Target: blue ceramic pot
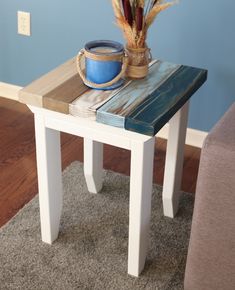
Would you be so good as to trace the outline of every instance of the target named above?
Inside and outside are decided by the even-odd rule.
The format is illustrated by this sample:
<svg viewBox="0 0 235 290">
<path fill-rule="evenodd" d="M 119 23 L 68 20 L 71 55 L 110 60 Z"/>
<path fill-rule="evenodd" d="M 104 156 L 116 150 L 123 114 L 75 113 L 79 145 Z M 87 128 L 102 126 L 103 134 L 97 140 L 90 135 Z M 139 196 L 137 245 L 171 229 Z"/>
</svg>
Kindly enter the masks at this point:
<svg viewBox="0 0 235 290">
<path fill-rule="evenodd" d="M 117 42 L 113 41 L 101 40 L 96 41 L 91 41 L 85 45 L 85 52 L 86 78 L 87 80 L 96 84 L 101 84 L 106 83 L 112 80 L 121 72 L 122 66 L 121 55 L 122 57 L 124 53 L 124 49 L 123 45 Z M 106 87 L 101 89 L 113 89 L 118 87 L 122 85 L 123 80 L 121 79 L 110 87 Z M 109 60 L 104 60 L 104 56 L 108 56 Z M 120 56 L 120 60 L 117 61 L 118 56 Z M 112 61 L 112 58 L 117 59 Z"/>
</svg>

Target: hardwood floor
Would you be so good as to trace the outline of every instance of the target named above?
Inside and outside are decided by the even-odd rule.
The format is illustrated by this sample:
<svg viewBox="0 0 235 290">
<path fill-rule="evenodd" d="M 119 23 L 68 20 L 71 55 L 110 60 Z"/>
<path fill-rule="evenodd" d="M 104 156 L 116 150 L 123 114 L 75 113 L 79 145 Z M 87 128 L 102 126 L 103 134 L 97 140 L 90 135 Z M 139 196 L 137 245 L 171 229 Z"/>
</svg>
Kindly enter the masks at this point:
<svg viewBox="0 0 235 290">
<path fill-rule="evenodd" d="M 26 106 L 17 102 L 0 98 L 0 189 L 0 226 L 4 225 L 11 218 L 28 202 L 38 193 L 37 183 L 36 163 L 35 152 L 34 127 L 33 115 Z M 195 189 L 200 155 L 200 149 L 189 146 L 185 146 L 184 170 L 183 173 L 182 190 L 194 193 Z M 104 168 L 128 175 L 130 170 L 130 152 L 126 150 L 106 145 L 104 147 Z M 76 160 L 83 161 L 83 139 L 67 134 L 61 134 L 63 168 L 69 165 L 72 161 Z M 162 185 L 164 172 L 164 167 L 166 144 L 165 140 L 157 138 L 154 163 L 154 182 Z"/>
</svg>

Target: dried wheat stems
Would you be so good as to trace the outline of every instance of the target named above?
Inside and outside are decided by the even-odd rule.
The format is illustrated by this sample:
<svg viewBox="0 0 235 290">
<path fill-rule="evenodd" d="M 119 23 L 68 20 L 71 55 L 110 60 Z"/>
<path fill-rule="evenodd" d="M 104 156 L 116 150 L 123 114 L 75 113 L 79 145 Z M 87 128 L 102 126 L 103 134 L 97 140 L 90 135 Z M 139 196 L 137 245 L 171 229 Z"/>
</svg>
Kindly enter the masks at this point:
<svg viewBox="0 0 235 290">
<path fill-rule="evenodd" d="M 113 9 L 116 19 L 117 24 L 121 29 L 127 42 L 127 46 L 131 48 L 142 48 L 146 46 L 147 31 L 150 25 L 152 24 L 156 17 L 160 12 L 173 5 L 176 2 L 165 2 L 165 0 L 112 0 Z"/>
</svg>

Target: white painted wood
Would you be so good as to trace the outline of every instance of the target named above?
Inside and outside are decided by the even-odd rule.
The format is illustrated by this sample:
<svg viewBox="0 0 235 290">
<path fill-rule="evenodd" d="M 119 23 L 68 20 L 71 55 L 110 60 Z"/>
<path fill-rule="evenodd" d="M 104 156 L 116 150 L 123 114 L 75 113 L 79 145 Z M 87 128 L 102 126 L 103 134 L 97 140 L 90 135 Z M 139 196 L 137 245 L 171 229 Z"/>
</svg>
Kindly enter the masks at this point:
<svg viewBox="0 0 235 290">
<path fill-rule="evenodd" d="M 40 213 L 42 241 L 50 244 L 57 238 L 59 231 L 60 218 L 62 209 L 62 188 L 61 165 L 60 133 L 60 132 L 45 127 L 44 116 L 41 114 L 36 114 L 35 117 L 36 152 L 37 156 L 37 165 L 38 177 L 39 193 Z"/>
<path fill-rule="evenodd" d="M 164 215 L 173 218 L 177 212 L 180 195 L 180 190 L 182 177 L 182 173 L 184 154 L 184 148 L 188 117 L 189 101 L 172 117 L 172 118 L 169 122 L 169 133 L 167 145 L 167 149 L 166 156 L 164 177 L 163 190 L 163 205 Z"/>
<path fill-rule="evenodd" d="M 150 222 L 151 210 L 152 183 L 153 169 L 153 165 L 154 147 L 155 137 L 151 137 L 147 142 L 141 142 L 133 141 L 131 151 L 131 164 L 130 187 L 129 219 L 129 234 L 128 257 L 128 274 L 138 277 L 144 267 L 148 246 L 148 238 Z"/>
<path fill-rule="evenodd" d="M 89 192 L 93 193 L 97 193 L 102 189 L 103 177 L 103 144 L 87 138 L 84 138 L 84 173 L 88 189 Z"/>
<path fill-rule="evenodd" d="M 195 147 L 202 148 L 205 140 L 208 134 L 208 132 L 203 131 L 190 128 L 188 128 L 186 134 L 186 139 L 185 143 L 188 145 L 194 146 Z"/>
<path fill-rule="evenodd" d="M 37 107 L 29 106 L 31 110 L 35 113 L 35 117 L 39 180 L 40 202 L 41 221 L 42 227 L 42 240 L 51 244 L 58 234 L 60 217 L 62 205 L 61 168 L 59 141 L 59 133 L 53 130 L 65 132 L 80 136 L 85 138 L 85 167 L 84 169 L 87 176 L 87 181 L 90 192 L 98 192 L 102 185 L 102 143 L 105 143 L 131 150 L 130 204 L 129 219 L 128 273 L 134 276 L 138 276 L 144 267 L 148 245 L 148 236 L 151 211 L 152 178 L 153 170 L 154 142 L 156 138 L 109 126 L 87 119 L 71 116 Z M 181 179 L 183 156 L 183 150 L 187 123 L 188 103 L 170 120 L 169 140 L 167 151 L 166 170 L 163 191 L 163 195 L 164 211 L 165 215 L 173 217 L 177 209 L 178 203 L 178 195 Z"/>
<path fill-rule="evenodd" d="M 71 115 L 86 118 L 92 118 L 94 121 L 96 118 L 96 112 L 98 108 L 99 108 L 109 100 L 126 88 L 131 82 L 132 81 L 126 81 L 126 83 L 122 86 L 121 87 L 114 90 L 101 91 L 99 90 L 89 90 L 80 96 L 71 103 L 69 105 L 69 112 Z"/>
<path fill-rule="evenodd" d="M 145 135 L 136 133 L 118 128 L 112 127 L 108 125 L 102 124 L 89 119 L 77 117 L 56 112 L 32 106 L 29 107 L 31 111 L 36 114 L 42 114 L 45 118 L 45 123 L 46 127 L 52 129 L 87 138 L 91 138 L 92 140 L 130 150 L 131 148 L 131 141 L 140 141 L 144 142 L 150 139 L 152 137 Z"/>
<path fill-rule="evenodd" d="M 134 276 L 138 276 L 144 267 L 147 252 L 149 227 L 151 212 L 152 179 L 153 169 L 153 162 L 155 137 L 146 136 L 118 128 L 113 128 L 107 125 L 97 123 L 93 121 L 85 119 L 50 111 L 45 109 L 29 106 L 35 115 L 38 175 L 40 203 L 41 227 L 43 242 L 52 243 L 58 235 L 60 218 L 62 206 L 61 165 L 60 149 L 59 142 L 59 131 L 62 131 L 81 136 L 85 138 L 85 175 L 89 175 L 94 179 L 88 181 L 91 192 L 97 192 L 102 186 L 102 178 L 101 174 L 102 168 L 102 145 L 99 141 L 131 150 L 131 170 L 130 195 L 129 245 L 128 258 L 128 273 Z"/>
<path fill-rule="evenodd" d="M 1 82 L 0 83 L 0 97 L 2 97 L 17 101 L 19 100 L 18 94 L 22 87 L 7 83 Z"/>
<path fill-rule="evenodd" d="M 208 132 L 203 131 L 190 128 L 188 128 L 187 127 L 185 144 L 199 148 L 202 148 L 204 141 L 208 134 Z M 167 139 L 168 139 L 169 128 L 169 124 L 167 123 L 157 134 L 156 136 L 160 138 Z"/>
</svg>

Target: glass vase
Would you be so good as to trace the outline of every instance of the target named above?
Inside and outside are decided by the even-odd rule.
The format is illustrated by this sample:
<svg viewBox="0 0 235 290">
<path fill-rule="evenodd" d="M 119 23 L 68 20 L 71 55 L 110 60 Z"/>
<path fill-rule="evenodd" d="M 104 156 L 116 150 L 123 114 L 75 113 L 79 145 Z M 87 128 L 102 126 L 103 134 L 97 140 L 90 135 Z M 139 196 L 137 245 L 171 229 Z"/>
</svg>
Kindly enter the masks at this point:
<svg viewBox="0 0 235 290">
<path fill-rule="evenodd" d="M 151 55 L 150 50 L 148 47 L 140 48 L 129 48 L 127 45 L 126 50 L 128 57 L 128 65 L 127 69 L 126 74 L 127 77 L 133 79 L 141 79 L 147 76 L 148 72 L 148 67 L 150 62 L 152 58 Z"/>
</svg>

